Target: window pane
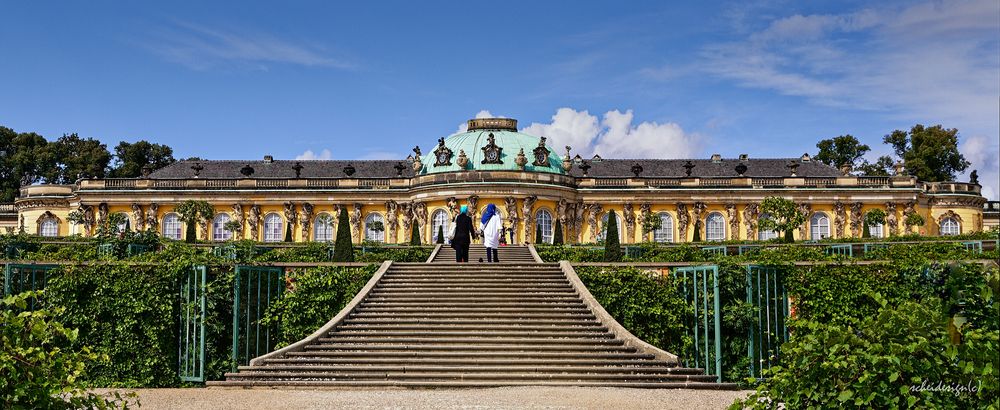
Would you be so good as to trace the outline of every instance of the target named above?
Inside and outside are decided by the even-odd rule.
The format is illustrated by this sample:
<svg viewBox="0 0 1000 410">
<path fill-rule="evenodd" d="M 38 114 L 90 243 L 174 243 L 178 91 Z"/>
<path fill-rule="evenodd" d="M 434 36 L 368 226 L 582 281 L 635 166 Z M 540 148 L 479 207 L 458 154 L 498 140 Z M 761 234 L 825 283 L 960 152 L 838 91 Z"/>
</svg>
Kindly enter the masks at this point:
<svg viewBox="0 0 1000 410">
<path fill-rule="evenodd" d="M 713 213 L 708 216 L 706 223 L 706 239 L 709 241 L 721 241 L 725 239 L 725 221 L 723 216 L 719 213 Z"/>
<path fill-rule="evenodd" d="M 654 242 L 667 243 L 673 242 L 673 226 L 672 217 L 666 212 L 659 213 L 660 223 L 660 227 L 654 231 Z"/>
</svg>

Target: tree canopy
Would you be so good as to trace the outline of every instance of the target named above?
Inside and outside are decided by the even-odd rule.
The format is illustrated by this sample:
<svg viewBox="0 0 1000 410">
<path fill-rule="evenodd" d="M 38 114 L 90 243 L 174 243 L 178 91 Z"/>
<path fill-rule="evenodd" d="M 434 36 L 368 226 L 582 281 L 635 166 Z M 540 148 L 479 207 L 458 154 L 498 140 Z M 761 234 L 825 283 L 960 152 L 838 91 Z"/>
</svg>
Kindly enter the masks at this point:
<svg viewBox="0 0 1000 410">
<path fill-rule="evenodd" d="M 861 144 L 857 138 L 849 134 L 829 139 L 825 139 L 816 144 L 819 151 L 814 158 L 822 163 L 836 167 L 848 164 L 857 169 L 863 161 L 864 155 L 871 150 L 867 144 Z"/>
<path fill-rule="evenodd" d="M 173 150 L 169 146 L 151 143 L 145 140 L 141 140 L 134 143 L 122 142 L 115 147 L 115 156 L 114 167 L 109 176 L 119 178 L 134 178 L 142 175 L 142 169 L 147 166 L 153 170 L 161 168 L 176 161 L 173 155 Z"/>
<path fill-rule="evenodd" d="M 922 181 L 931 182 L 950 181 L 955 179 L 956 175 L 967 169 L 970 164 L 958 150 L 958 129 L 946 129 L 939 125 L 928 127 L 918 124 L 912 127 L 909 131 L 896 130 L 884 137 L 883 142 L 892 146 L 897 156 L 901 158 L 908 173 Z"/>
</svg>

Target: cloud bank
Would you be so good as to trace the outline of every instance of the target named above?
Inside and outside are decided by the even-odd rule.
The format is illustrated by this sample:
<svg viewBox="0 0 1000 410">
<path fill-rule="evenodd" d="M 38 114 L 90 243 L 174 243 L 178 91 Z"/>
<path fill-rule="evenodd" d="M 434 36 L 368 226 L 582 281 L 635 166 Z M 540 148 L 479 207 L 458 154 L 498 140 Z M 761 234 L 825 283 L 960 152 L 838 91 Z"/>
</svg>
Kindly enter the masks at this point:
<svg viewBox="0 0 1000 410">
<path fill-rule="evenodd" d="M 557 110 L 549 123 L 533 123 L 522 129 L 523 133 L 546 137 L 553 148 L 562 153 L 564 146 L 571 146 L 573 153 L 586 157 L 596 154 L 606 158 L 690 158 L 695 156 L 700 148 L 700 141 L 697 135 L 686 133 L 679 124 L 673 123 L 642 122 L 635 124 L 632 110 L 624 111 L 614 110 L 604 113 L 600 119 L 586 110 L 582 111 L 564 107 Z"/>
</svg>

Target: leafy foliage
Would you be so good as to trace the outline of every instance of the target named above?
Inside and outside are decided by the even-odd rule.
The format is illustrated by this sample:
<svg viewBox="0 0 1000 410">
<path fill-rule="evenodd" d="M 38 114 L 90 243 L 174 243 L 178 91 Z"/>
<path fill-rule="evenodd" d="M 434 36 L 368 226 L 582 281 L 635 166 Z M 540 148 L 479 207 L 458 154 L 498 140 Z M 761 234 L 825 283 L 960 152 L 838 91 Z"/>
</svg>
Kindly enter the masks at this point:
<svg viewBox="0 0 1000 410">
<path fill-rule="evenodd" d="M 830 166 L 837 167 L 844 165 L 849 165 L 853 168 L 860 166 L 864 156 L 871 149 L 868 145 L 860 143 L 857 138 L 849 134 L 829 139 L 825 139 L 816 144 L 819 151 L 814 158 L 818 161 Z"/>
<path fill-rule="evenodd" d="M 133 178 L 141 176 L 143 168 L 154 170 L 162 168 L 176 161 L 173 155 L 173 150 L 169 146 L 153 143 L 143 140 L 132 143 L 122 141 L 115 147 L 114 166 L 108 176 L 118 178 Z"/>
<path fill-rule="evenodd" d="M 806 220 L 806 215 L 797 208 L 794 202 L 788 199 L 779 197 L 767 197 L 762 202 L 760 209 L 762 215 L 766 214 L 768 217 L 761 218 L 759 224 L 760 229 L 766 231 L 774 231 L 783 233 L 785 238 L 786 242 L 791 242 L 791 232 Z"/>
<path fill-rule="evenodd" d="M 186 230 L 185 241 L 191 243 L 195 241 L 196 236 L 195 231 L 195 227 L 197 223 L 207 223 L 214 217 L 215 213 L 214 208 L 207 201 L 199 200 L 186 200 L 177 206 L 175 210 L 179 215 L 182 222 L 186 223 Z"/>
<path fill-rule="evenodd" d="M 133 404 L 138 405 L 133 396 L 124 396 L 116 392 L 107 397 L 88 392 L 83 382 L 87 376 L 89 366 L 109 360 L 106 355 L 95 352 L 88 346 L 78 346 L 79 332 L 64 325 L 54 318 L 62 313 L 65 309 L 25 311 L 27 300 L 43 296 L 41 292 L 27 292 L 6 297 L 0 303 L 0 330 L 2 345 L 0 352 L 0 404 L 4 408 L 42 408 L 57 409 L 94 408 L 98 409 L 127 408 Z"/>
<path fill-rule="evenodd" d="M 419 226 L 417 223 L 413 223 L 411 230 L 411 235 L 409 244 L 413 246 L 420 246 L 421 242 L 419 231 Z"/>
<path fill-rule="evenodd" d="M 336 241 L 334 246 L 333 261 L 338 262 L 350 262 L 354 261 L 353 246 L 351 237 L 349 220 L 346 208 L 342 207 L 338 216 Z"/>
<path fill-rule="evenodd" d="M 609 262 L 613 262 L 620 261 L 623 257 L 618 235 L 618 226 L 617 217 L 614 210 L 610 210 L 608 217 L 608 220 L 606 230 L 606 235 L 604 255 L 604 261 Z"/>
<path fill-rule="evenodd" d="M 560 219 L 556 219 L 554 227 L 553 240 L 553 245 L 563 245 L 564 240 L 563 239 L 563 230 Z"/>
<path fill-rule="evenodd" d="M 916 213 L 912 213 L 907 216 L 904 221 L 904 224 L 908 226 L 923 226 L 925 223 L 925 219 L 920 215 Z"/>
<path fill-rule="evenodd" d="M 957 146 L 957 129 L 946 129 L 939 125 L 927 127 L 917 123 L 908 131 L 896 130 L 883 138 L 884 142 L 892 146 L 897 156 L 903 159 L 907 172 L 922 181 L 929 182 L 951 181 L 955 179 L 956 174 L 966 170 L 970 164 L 960 152 Z"/>
</svg>

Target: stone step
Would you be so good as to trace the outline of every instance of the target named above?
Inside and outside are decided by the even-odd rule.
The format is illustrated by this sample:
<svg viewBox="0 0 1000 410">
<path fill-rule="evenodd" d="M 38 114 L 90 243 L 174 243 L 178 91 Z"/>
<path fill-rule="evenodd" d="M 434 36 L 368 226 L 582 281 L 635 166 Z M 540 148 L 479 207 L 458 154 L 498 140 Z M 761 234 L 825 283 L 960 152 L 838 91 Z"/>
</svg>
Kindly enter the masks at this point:
<svg viewBox="0 0 1000 410">
<path fill-rule="evenodd" d="M 359 372 L 395 372 L 418 373 L 456 372 L 471 373 L 503 373 L 508 372 L 527 373 L 531 372 L 554 373 L 648 373 L 684 376 L 706 377 L 714 380 L 715 376 L 707 376 L 700 374 L 700 369 L 694 369 L 646 364 L 638 365 L 628 362 L 622 365 L 557 364 L 553 365 L 494 364 L 454 365 L 412 364 L 407 366 L 374 364 L 367 366 L 359 366 L 352 364 L 281 364 L 269 362 L 266 366 L 239 366 L 237 370 L 252 372 L 258 371 L 277 372 L 297 372 L 306 373 L 339 372 L 355 370 Z"/>
<path fill-rule="evenodd" d="M 548 312 L 559 313 L 573 312 L 578 313 L 590 313 L 589 309 L 585 307 L 547 307 L 539 308 L 517 307 L 457 307 L 425 306 L 419 310 L 425 312 L 444 312 L 467 313 L 511 312 L 530 313 L 544 313 Z M 401 308 L 393 307 L 371 306 L 366 304 L 354 310 L 357 312 L 391 312 L 410 313 L 416 309 L 405 307 Z"/>
<path fill-rule="evenodd" d="M 486 276 L 448 276 L 426 277 L 406 275 L 400 275 L 398 276 L 385 276 L 379 281 L 379 285 L 404 283 L 421 284 L 497 284 L 528 283 L 543 284 L 547 283 L 558 284 L 566 284 L 570 283 L 564 277 L 556 276 L 538 277 L 540 276 L 524 277 L 514 277 L 509 275 L 492 277 Z"/>
<path fill-rule="evenodd" d="M 376 288 L 369 294 L 376 297 L 388 295 L 391 296 L 442 296 L 446 297 L 457 296 L 474 296 L 478 297 L 487 296 L 521 296 L 525 295 L 532 296 L 571 296 L 576 294 L 572 289 L 568 290 L 529 288 L 511 288 L 484 290 L 475 290 L 457 289 L 453 291 L 439 290 L 431 291 L 427 290 L 400 288 L 396 289 L 382 289 Z"/>
<path fill-rule="evenodd" d="M 474 337 L 482 339 L 488 338 L 495 339 L 506 339 L 527 337 L 536 338 L 556 338 L 599 339 L 614 338 L 615 336 L 608 332 L 596 331 L 592 329 L 581 328 L 561 331 L 523 330 L 496 331 L 476 330 L 376 330 L 335 329 L 328 333 L 329 337 L 341 339 L 349 337 L 374 339 L 392 337 L 417 337 L 426 338 L 439 337 L 443 338 L 458 337 Z M 319 342 L 325 342 L 322 337 Z"/>
<path fill-rule="evenodd" d="M 347 318 L 341 326 L 362 325 L 382 325 L 429 326 L 460 326 L 465 325 L 498 326 L 502 327 L 509 326 L 522 326 L 527 325 L 523 320 L 517 319 L 492 319 L 487 323 L 479 319 L 456 319 L 452 318 L 438 319 L 389 318 L 381 318 L 377 319 L 369 318 L 363 319 Z M 529 324 L 537 326 L 548 325 L 579 326 L 595 326 L 602 325 L 598 320 L 574 320 L 552 319 L 533 319 Z"/>
<path fill-rule="evenodd" d="M 491 345 L 508 343 L 518 345 L 528 344 L 551 345 L 577 345 L 581 344 L 602 345 L 624 345 L 623 341 L 609 337 L 603 338 L 557 337 L 525 337 L 521 336 L 513 337 L 480 337 L 476 336 L 452 337 L 432 336 L 428 337 L 412 336 L 392 336 L 376 337 L 370 336 L 360 337 L 339 336 L 335 337 L 320 337 L 317 342 L 330 344 L 341 343 L 357 343 L 374 344 L 378 343 L 389 344 L 421 344 L 444 345 L 450 344 Z"/>
<path fill-rule="evenodd" d="M 467 296 L 459 295 L 429 296 L 417 294 L 408 296 L 394 295 L 370 295 L 364 299 L 364 303 L 375 302 L 387 302 L 392 303 L 396 302 L 407 303 L 462 303 L 478 301 L 485 303 L 501 302 L 526 303 L 567 302 L 581 302 L 579 298 L 576 294 L 568 294 L 556 296 L 542 295 L 530 295 L 526 294 L 493 296 Z"/>
<path fill-rule="evenodd" d="M 309 356 L 275 359 L 267 359 L 265 364 L 322 365 L 463 365 L 511 365 L 532 366 L 536 365 L 569 366 L 632 366 L 643 365 L 669 367 L 680 369 L 687 369 L 693 373 L 702 373 L 703 369 L 680 368 L 670 362 L 636 358 L 626 355 L 616 355 L 621 357 L 589 357 L 581 355 L 577 355 L 553 358 L 537 357 L 520 357 L 511 355 L 501 356 L 442 356 L 430 355 L 393 357 L 376 356 L 374 351 L 365 356 L 323 357 Z M 613 356 L 611 353 L 603 356 Z"/>
<path fill-rule="evenodd" d="M 536 318 L 545 319 L 572 319 L 595 320 L 595 316 L 589 313 L 585 314 L 568 312 L 564 313 L 517 313 L 513 312 L 503 313 L 490 312 L 486 313 L 446 313 L 422 312 L 384 313 L 380 312 L 352 312 L 349 317 L 354 319 L 371 318 L 391 318 L 395 317 L 400 318 L 443 318 L 474 319 L 487 320 L 495 318 L 506 319 L 513 319 L 517 318 L 527 320 Z"/>
<path fill-rule="evenodd" d="M 502 325 L 491 323 L 481 324 L 453 324 L 455 323 L 433 325 L 424 323 L 420 324 L 388 324 L 354 323 L 338 326 L 337 330 L 354 331 L 400 331 L 409 330 L 436 331 L 453 330 L 470 331 L 474 330 L 485 331 L 493 330 L 498 331 L 582 331 L 580 330 L 607 332 L 608 328 L 594 323 L 579 325 L 575 324 L 571 325 L 535 324 L 530 325 L 520 324 Z"/>
<path fill-rule="evenodd" d="M 495 301 L 483 303 L 469 302 L 444 302 L 439 300 L 424 302 L 403 302 L 387 301 L 365 300 L 363 304 L 364 307 L 386 307 L 409 308 L 438 307 L 453 307 L 457 308 L 466 307 L 493 307 L 497 308 L 508 307 L 541 308 L 583 307 L 585 306 L 582 302 L 576 301 L 536 302 L 532 303 L 522 302 L 507 302 Z"/>
<path fill-rule="evenodd" d="M 734 390 L 738 388 L 738 384 L 730 383 L 677 382 L 638 382 L 630 381 L 624 382 L 556 380 L 483 381 L 454 380 L 448 381 L 429 381 L 411 380 L 359 381 L 355 380 L 347 381 L 306 381 L 302 380 L 290 381 L 248 380 L 232 381 L 210 381 L 205 384 L 211 387 L 290 387 L 294 388 L 312 387 L 354 389 L 358 388 L 386 388 L 390 387 L 416 389 L 449 388 L 484 388 L 518 386 L 537 386 L 608 387 L 662 389 L 696 389 L 719 390 Z"/>
<path fill-rule="evenodd" d="M 454 371 L 428 372 L 408 372 L 404 371 L 386 372 L 372 372 L 350 371 L 315 373 L 317 372 L 274 372 L 257 370 L 237 373 L 226 373 L 226 378 L 234 381 L 241 380 L 251 380 L 270 379 L 274 380 L 293 379 L 361 380 L 414 380 L 431 381 L 458 380 L 467 381 L 474 380 L 507 382 L 512 381 L 531 381 L 540 380 L 605 381 L 690 382 L 715 382 L 716 376 L 674 374 L 668 373 L 583 373 L 533 372 L 510 372 L 478 373 Z"/>
<path fill-rule="evenodd" d="M 511 281 L 512 282 L 500 283 L 470 282 L 462 283 L 449 283 L 445 282 L 437 283 L 380 283 L 374 288 L 380 290 L 432 290 L 445 289 L 451 291 L 478 290 L 503 290 L 507 289 L 511 290 L 522 289 L 559 290 L 574 289 L 569 283 L 540 283 L 532 282 L 522 283 Z"/>
</svg>

